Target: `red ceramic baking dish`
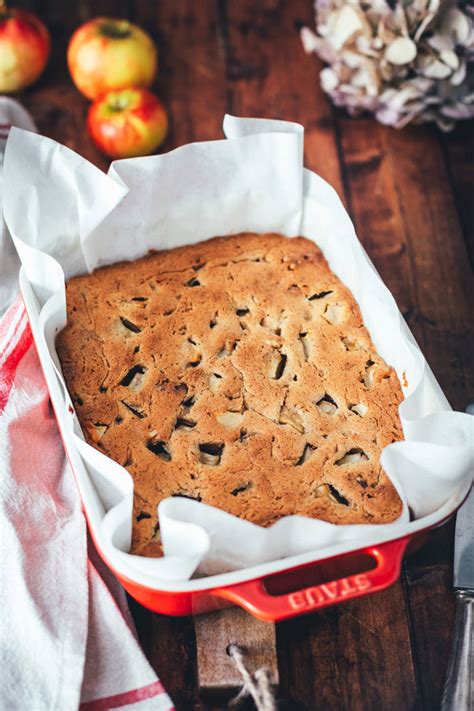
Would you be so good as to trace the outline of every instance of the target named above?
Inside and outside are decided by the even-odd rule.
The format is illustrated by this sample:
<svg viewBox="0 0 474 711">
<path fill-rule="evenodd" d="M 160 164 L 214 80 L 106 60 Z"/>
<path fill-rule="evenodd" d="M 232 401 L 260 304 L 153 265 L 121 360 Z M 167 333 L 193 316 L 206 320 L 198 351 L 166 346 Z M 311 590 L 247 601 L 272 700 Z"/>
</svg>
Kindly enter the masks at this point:
<svg viewBox="0 0 474 711">
<path fill-rule="evenodd" d="M 236 604 L 262 620 L 279 621 L 382 590 L 393 584 L 399 576 L 403 556 L 408 550 L 421 545 L 430 531 L 446 522 L 455 512 L 467 495 L 470 487 L 466 485 L 433 514 L 399 527 L 395 539 L 393 529 L 388 533 L 382 526 L 376 539 L 362 547 L 355 541 L 348 541 L 320 550 L 262 564 L 236 571 L 182 581 L 161 580 L 115 561 L 101 534 L 100 520 L 101 514 L 99 496 L 92 483 L 76 445 L 72 441 L 73 434 L 78 435 L 78 426 L 61 414 L 64 410 L 64 392 L 51 361 L 40 323 L 40 305 L 23 268 L 20 273 L 20 285 L 35 342 L 67 455 L 74 474 L 91 534 L 101 556 L 133 598 L 155 612 L 178 616 L 196 614 Z"/>
</svg>

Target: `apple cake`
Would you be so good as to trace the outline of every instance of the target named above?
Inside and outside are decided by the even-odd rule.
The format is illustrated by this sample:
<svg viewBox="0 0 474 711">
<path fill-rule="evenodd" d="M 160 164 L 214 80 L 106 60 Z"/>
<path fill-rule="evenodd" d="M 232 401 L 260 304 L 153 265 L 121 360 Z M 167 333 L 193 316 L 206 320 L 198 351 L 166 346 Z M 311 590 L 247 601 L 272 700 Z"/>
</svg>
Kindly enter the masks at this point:
<svg viewBox="0 0 474 711">
<path fill-rule="evenodd" d="M 377 354 L 353 296 L 330 269 L 320 249 L 306 238 L 246 233 L 146 255 L 136 261 L 118 263 L 71 279 L 67 285 L 67 325 L 57 338 L 57 349 L 65 380 L 87 441 L 125 467 L 134 479 L 133 553 L 159 556 L 160 544 L 157 504 L 167 497 L 186 497 L 207 503 L 265 527 L 292 513 L 317 518 L 337 524 L 386 523 L 399 517 L 403 504 L 379 462 L 383 447 L 403 438 L 398 408 L 403 396 L 396 372 Z"/>
</svg>

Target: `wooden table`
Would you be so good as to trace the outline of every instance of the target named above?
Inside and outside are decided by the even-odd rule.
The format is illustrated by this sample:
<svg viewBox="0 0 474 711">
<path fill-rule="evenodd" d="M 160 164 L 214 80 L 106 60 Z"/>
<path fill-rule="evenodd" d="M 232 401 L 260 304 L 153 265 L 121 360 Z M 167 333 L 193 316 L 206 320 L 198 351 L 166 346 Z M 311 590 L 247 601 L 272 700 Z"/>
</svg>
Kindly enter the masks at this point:
<svg viewBox="0 0 474 711">
<path fill-rule="evenodd" d="M 380 126 L 370 118 L 352 119 L 332 108 L 318 85 L 319 62 L 303 53 L 296 28 L 302 23 L 312 26 L 312 0 L 239 0 L 160 0 L 101 0 L 66 3 L 60 0 L 21 3 L 39 12 L 52 30 L 54 48 L 48 70 L 37 85 L 19 97 L 32 113 L 41 132 L 68 145 L 105 170 L 108 162 L 92 147 L 84 126 L 88 104 L 74 88 L 68 76 L 65 59 L 66 41 L 79 22 L 99 14 L 125 16 L 140 23 L 156 38 L 161 52 L 161 68 L 156 88 L 171 113 L 171 132 L 163 150 L 194 141 L 220 138 L 223 113 L 278 118 L 301 122 L 305 128 L 305 164 L 328 180 L 340 193 L 355 223 L 359 238 L 391 291 L 454 408 L 461 409 L 474 400 L 473 331 L 470 272 L 473 255 L 474 193 L 473 124 L 464 124 L 446 137 L 432 127 L 412 127 L 399 132 Z M 282 695 L 293 700 L 288 708 L 324 709 L 378 711 L 438 708 L 451 640 L 453 616 L 452 573 L 453 523 L 438 531 L 427 546 L 406 560 L 400 582 L 385 592 L 276 626 Z M 196 688 L 196 659 L 193 620 L 161 617 L 132 604 L 143 648 L 180 710 L 210 707 L 200 705 Z"/>
</svg>

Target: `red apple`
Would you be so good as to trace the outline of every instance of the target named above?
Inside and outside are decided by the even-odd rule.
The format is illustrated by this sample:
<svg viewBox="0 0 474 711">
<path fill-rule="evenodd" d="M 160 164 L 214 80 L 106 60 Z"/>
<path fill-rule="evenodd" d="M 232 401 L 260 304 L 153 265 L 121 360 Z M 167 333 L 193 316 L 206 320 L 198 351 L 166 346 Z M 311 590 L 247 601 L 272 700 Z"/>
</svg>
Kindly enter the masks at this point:
<svg viewBox="0 0 474 711">
<path fill-rule="evenodd" d="M 117 91 L 110 91 L 91 105 L 88 113 L 87 124 L 90 135 L 99 149 L 112 158 L 127 158 L 146 155 L 150 154 L 162 143 L 166 136 L 168 128 L 168 119 L 166 111 L 159 99 L 148 90 L 139 88 L 130 88 Z"/>
<path fill-rule="evenodd" d="M 33 13 L 19 9 L 5 9 L 0 9 L 0 93 L 9 93 L 21 90 L 34 82 L 44 70 L 48 60 L 50 49 L 50 36 L 45 26 Z"/>
<path fill-rule="evenodd" d="M 125 20 L 110 18 L 97 18 L 84 24 L 75 31 L 69 43 L 67 54 L 68 65 L 73 80 L 77 88 L 88 98 L 94 100 L 108 91 L 123 89 L 129 87 L 150 87 L 157 73 L 157 49 L 151 37 L 139 27 Z"/>
</svg>

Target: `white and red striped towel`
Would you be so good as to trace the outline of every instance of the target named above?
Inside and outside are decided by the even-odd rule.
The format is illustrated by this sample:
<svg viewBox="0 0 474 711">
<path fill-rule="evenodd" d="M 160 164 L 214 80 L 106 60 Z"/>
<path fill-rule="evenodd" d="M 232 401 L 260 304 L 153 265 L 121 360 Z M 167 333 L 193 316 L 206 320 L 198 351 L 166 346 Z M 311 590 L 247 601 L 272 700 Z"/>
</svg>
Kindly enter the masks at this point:
<svg viewBox="0 0 474 711">
<path fill-rule="evenodd" d="M 0 708 L 10 711 L 74 711 L 95 711 L 119 708 L 161 711 L 173 710 L 173 705 L 139 646 L 123 589 L 101 562 L 88 539 L 86 525 L 72 473 L 65 457 L 22 301 L 18 296 L 0 322 L 0 526 L 2 554 L 0 601 L 2 613 L 0 636 L 1 669 Z"/>
</svg>

